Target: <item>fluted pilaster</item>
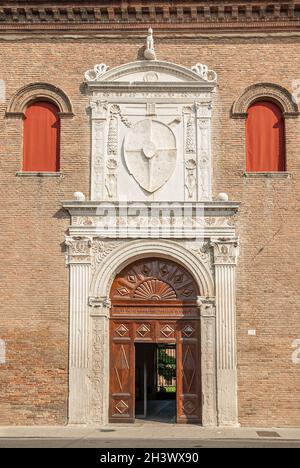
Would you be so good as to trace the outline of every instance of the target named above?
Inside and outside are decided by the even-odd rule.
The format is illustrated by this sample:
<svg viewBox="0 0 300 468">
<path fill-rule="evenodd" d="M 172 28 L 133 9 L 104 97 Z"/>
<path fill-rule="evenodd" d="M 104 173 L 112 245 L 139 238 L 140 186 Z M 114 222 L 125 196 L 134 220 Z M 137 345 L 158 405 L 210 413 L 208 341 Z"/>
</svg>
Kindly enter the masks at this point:
<svg viewBox="0 0 300 468">
<path fill-rule="evenodd" d="M 237 394 L 237 376 L 236 353 L 236 319 L 235 296 L 235 279 L 236 261 L 238 253 L 238 244 L 236 239 L 223 239 L 215 239 L 213 243 L 214 251 L 215 277 L 216 297 L 216 336 L 217 344 L 216 348 L 217 352 L 216 360 L 217 364 L 217 403 L 218 425 L 238 425 Z"/>
<path fill-rule="evenodd" d="M 66 242 L 69 249 L 68 261 L 70 270 L 70 326 L 69 371 L 69 424 L 83 424 L 87 422 L 88 400 L 88 358 L 89 344 L 88 340 L 89 334 L 89 318 L 88 301 L 90 278 L 90 241 L 86 238 L 68 238 Z"/>
</svg>

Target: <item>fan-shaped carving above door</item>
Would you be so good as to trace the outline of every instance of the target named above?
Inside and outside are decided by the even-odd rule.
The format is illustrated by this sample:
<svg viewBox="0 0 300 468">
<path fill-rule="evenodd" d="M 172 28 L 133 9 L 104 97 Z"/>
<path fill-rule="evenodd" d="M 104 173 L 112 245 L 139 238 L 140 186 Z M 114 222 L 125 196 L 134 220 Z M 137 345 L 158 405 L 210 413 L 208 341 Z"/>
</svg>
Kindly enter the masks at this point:
<svg viewBox="0 0 300 468">
<path fill-rule="evenodd" d="M 152 259 L 149 258 L 140 260 L 126 267 L 122 272 L 118 274 L 113 283 L 111 290 L 111 298 L 114 303 L 123 302 L 139 302 L 137 301 L 168 303 L 172 301 L 186 301 L 195 303 L 198 295 L 198 288 L 194 279 L 183 267 L 169 260 L 156 258 Z"/>
</svg>

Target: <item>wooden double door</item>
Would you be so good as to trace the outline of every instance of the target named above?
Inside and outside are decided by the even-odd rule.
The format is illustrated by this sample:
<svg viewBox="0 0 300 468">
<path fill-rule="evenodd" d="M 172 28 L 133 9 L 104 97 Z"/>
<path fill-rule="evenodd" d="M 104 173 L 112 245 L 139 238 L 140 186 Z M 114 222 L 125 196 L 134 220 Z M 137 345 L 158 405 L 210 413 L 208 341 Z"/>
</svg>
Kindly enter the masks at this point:
<svg viewBox="0 0 300 468">
<path fill-rule="evenodd" d="M 201 407 L 200 328 L 199 312 L 196 303 L 198 292 L 197 287 L 193 279 L 185 269 L 175 263 L 162 259 L 155 258 L 138 261 L 128 267 L 117 276 L 113 284 L 111 292 L 112 305 L 110 323 L 110 375 L 109 398 L 109 422 L 135 422 L 135 392 L 136 378 L 135 371 L 136 355 L 136 343 L 176 345 L 176 422 L 181 423 L 201 423 Z"/>
</svg>

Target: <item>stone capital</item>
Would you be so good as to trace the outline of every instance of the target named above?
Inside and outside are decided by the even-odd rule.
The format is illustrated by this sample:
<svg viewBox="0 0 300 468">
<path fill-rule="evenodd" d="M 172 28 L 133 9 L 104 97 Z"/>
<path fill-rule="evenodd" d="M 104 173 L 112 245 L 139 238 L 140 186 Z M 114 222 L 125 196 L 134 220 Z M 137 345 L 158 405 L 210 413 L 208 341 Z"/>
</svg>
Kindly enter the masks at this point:
<svg viewBox="0 0 300 468">
<path fill-rule="evenodd" d="M 207 297 L 198 296 L 197 299 L 197 304 L 200 310 L 200 316 L 203 317 L 207 317 L 211 318 L 215 317 L 216 313 L 215 304 L 215 298 L 205 298 Z"/>
<path fill-rule="evenodd" d="M 236 265 L 237 261 L 237 258 L 239 254 L 239 243 L 238 238 L 216 238 L 211 240 L 211 245 L 213 246 L 214 254 L 214 265 Z"/>
<path fill-rule="evenodd" d="M 91 244 L 92 246 L 91 238 L 83 236 L 76 236 L 72 237 L 66 237 L 65 244 L 68 248 L 67 261 L 68 264 L 73 263 L 91 263 Z"/>
<path fill-rule="evenodd" d="M 93 316 L 97 316 L 108 317 L 108 313 L 110 308 L 111 308 L 111 299 L 106 296 L 90 296 L 88 301 L 89 305 L 92 309 L 90 315 Z"/>
<path fill-rule="evenodd" d="M 90 103 L 90 107 L 92 114 L 92 119 L 106 120 L 107 118 L 108 102 L 102 99 L 93 97 L 95 98 L 91 98 Z"/>
</svg>

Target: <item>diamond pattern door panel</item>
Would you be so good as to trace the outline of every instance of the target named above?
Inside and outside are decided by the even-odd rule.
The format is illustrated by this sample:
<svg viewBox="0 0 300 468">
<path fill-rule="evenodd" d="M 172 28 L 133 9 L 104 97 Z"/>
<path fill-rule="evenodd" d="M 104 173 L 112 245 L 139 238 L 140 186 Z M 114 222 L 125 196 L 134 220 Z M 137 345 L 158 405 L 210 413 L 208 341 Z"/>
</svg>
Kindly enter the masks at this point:
<svg viewBox="0 0 300 468">
<path fill-rule="evenodd" d="M 128 335 L 130 325 L 118 324 L 111 322 L 111 331 L 113 331 L 110 347 L 110 422 L 134 422 L 134 345 L 132 339 Z"/>
<path fill-rule="evenodd" d="M 177 422 L 186 423 L 201 423 L 201 376 L 199 348 L 199 327 L 197 321 L 188 323 L 183 323 L 177 341 Z"/>
</svg>

